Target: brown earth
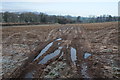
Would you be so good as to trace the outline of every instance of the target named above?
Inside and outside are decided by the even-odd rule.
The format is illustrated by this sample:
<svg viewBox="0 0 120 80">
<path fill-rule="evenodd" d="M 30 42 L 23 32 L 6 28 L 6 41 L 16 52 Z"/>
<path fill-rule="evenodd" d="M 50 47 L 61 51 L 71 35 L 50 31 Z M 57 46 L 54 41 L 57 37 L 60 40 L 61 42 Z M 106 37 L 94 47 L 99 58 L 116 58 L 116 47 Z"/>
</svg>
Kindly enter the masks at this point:
<svg viewBox="0 0 120 80">
<path fill-rule="evenodd" d="M 2 29 L 3 35 L 2 33 L 2 37 L 3 51 L 2 49 L 3 57 L 3 61 L 2 59 L 3 67 L 3 72 L 0 74 L 5 78 L 58 78 L 120 78 L 120 60 L 118 54 L 119 54 L 118 49 L 118 26 L 117 22 L 110 22 L 108 23 L 102 23 L 80 24 L 76 24 L 56 25 L 52 25 L 42 26 L 38 25 L 10 27 L 6 27 Z"/>
</svg>

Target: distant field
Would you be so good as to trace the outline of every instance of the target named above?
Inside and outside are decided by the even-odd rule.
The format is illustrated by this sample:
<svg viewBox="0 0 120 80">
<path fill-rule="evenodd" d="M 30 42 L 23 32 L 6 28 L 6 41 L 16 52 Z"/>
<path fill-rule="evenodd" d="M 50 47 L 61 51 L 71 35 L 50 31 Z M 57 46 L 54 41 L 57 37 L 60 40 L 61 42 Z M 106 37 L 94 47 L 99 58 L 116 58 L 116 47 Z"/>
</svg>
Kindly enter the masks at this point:
<svg viewBox="0 0 120 80">
<path fill-rule="evenodd" d="M 29 30 L 34 30 L 32 29 L 37 30 L 39 30 L 37 29 L 41 30 L 45 31 L 43 30 L 47 31 L 48 29 L 48 31 L 55 28 L 60 27 L 65 25 L 56 24 L 48 25 L 49 24 L 45 24 L 43 25 L 26 25 L 18 26 L 20 25 L 16 26 L 4 26 L 3 29 L 3 38 L 5 33 L 5 35 L 9 35 L 16 32 L 24 31 Z M 104 23 L 93 23 L 79 24 L 65 24 L 69 26 L 69 25 L 72 26 L 82 26 L 86 28 L 87 29 L 100 29 L 106 27 L 113 26 L 111 25 L 116 26 L 118 26 L 118 22 L 108 22 Z"/>
</svg>

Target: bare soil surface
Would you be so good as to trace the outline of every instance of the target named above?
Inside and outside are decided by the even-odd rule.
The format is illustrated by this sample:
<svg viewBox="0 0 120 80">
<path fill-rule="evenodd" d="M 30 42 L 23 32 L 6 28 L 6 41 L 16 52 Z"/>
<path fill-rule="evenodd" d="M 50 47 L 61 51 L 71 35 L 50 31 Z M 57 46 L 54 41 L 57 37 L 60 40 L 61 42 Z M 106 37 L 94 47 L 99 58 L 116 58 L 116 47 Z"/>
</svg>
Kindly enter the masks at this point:
<svg viewBox="0 0 120 80">
<path fill-rule="evenodd" d="M 38 25 L 33 27 L 33 25 L 28 27 L 7 27 L 3 28 L 3 43 L 2 41 L 3 47 L 3 61 L 2 59 L 3 67 L 3 72 L 0 74 L 5 78 L 120 78 L 120 62 L 118 48 L 118 27 L 117 22 L 112 22 L 108 23 L 104 23 L 84 24 L 68 24 L 64 25 L 40 26 Z"/>
</svg>

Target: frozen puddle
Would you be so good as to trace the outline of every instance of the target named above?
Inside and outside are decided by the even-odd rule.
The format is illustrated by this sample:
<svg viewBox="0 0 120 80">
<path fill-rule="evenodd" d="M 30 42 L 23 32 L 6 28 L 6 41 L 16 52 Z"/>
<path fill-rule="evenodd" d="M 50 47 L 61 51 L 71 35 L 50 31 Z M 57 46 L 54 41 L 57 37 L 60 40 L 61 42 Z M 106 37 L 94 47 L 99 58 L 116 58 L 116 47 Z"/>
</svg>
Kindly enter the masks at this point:
<svg viewBox="0 0 120 80">
<path fill-rule="evenodd" d="M 43 64 L 47 63 L 47 61 L 53 58 L 59 54 L 60 54 L 62 47 L 58 47 L 60 48 L 56 50 L 52 53 L 44 57 L 38 64 Z"/>
<path fill-rule="evenodd" d="M 87 71 L 88 69 L 87 63 L 84 62 L 81 67 L 82 67 L 81 73 L 84 79 L 85 78 L 90 78 L 90 77 Z M 86 59 L 91 56 L 91 54 L 86 52 L 84 55 L 84 59 Z"/>
<path fill-rule="evenodd" d="M 82 67 L 81 73 L 84 78 L 90 78 L 88 72 L 87 74 L 87 69 L 88 67 L 86 63 L 84 63 L 83 62 Z"/>
<path fill-rule="evenodd" d="M 64 52 L 62 52 L 61 56 L 58 58 L 61 58 L 63 56 Z"/>
<path fill-rule="evenodd" d="M 35 69 L 34 71 L 30 72 L 25 75 L 25 78 L 33 78 L 33 74 L 35 73 Z"/>
<path fill-rule="evenodd" d="M 34 61 L 44 54 L 45 52 L 46 54 L 46 50 L 47 52 L 49 48 L 53 45 L 54 41 L 53 42 L 50 43 L 43 49 L 42 50 L 38 56 L 34 59 Z M 56 41 L 62 40 L 62 38 L 59 38 L 55 40 Z M 60 45 L 60 43 L 57 44 Z"/>
<path fill-rule="evenodd" d="M 59 46 L 61 43 L 58 43 Z"/>
<path fill-rule="evenodd" d="M 57 41 L 62 40 L 62 38 L 59 38 L 54 41 Z"/>
<path fill-rule="evenodd" d="M 27 73 L 25 76 L 25 78 L 33 78 L 33 74 L 30 72 L 31 73 Z"/>
<path fill-rule="evenodd" d="M 92 55 L 89 53 L 85 53 L 84 55 L 84 59 L 86 59 L 90 56 Z"/>
<path fill-rule="evenodd" d="M 37 59 L 47 51 L 53 44 L 53 42 L 52 42 L 48 44 L 40 53 L 34 60 L 35 61 Z"/>
<path fill-rule="evenodd" d="M 72 61 L 74 64 L 75 66 L 75 61 L 77 60 L 76 55 L 76 49 L 72 47 L 71 48 L 71 57 Z"/>
</svg>

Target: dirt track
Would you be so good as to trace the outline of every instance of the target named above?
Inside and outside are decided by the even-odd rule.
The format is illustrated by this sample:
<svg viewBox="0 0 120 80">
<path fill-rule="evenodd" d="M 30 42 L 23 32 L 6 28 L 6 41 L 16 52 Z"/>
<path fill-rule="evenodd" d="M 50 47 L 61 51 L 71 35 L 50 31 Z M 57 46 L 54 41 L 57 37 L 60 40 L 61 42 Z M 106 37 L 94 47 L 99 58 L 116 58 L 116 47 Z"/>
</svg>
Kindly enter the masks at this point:
<svg viewBox="0 0 120 80">
<path fill-rule="evenodd" d="M 45 37 L 43 36 L 38 36 L 32 39 L 34 39 L 40 41 L 46 42 L 41 44 L 46 44 L 42 48 L 40 52 L 37 57 L 35 57 L 33 61 L 28 64 L 27 65 L 23 70 L 24 70 L 19 77 L 26 78 L 106 78 L 104 77 L 111 78 L 115 78 L 119 77 L 119 73 L 116 77 L 116 75 L 119 71 L 119 67 L 117 66 L 119 63 L 117 40 L 117 26 L 115 25 L 113 25 L 109 27 L 105 27 L 98 29 L 87 28 L 83 25 L 84 26 L 76 25 L 64 25 L 63 27 L 59 27 L 52 29 L 48 32 L 45 34 L 47 34 L 45 38 L 41 41 L 41 37 Z M 10 39 L 9 36 L 8 39 Z M 118 70 L 118 72 L 115 71 Z M 24 34 L 19 34 L 22 35 Z"/>
</svg>

